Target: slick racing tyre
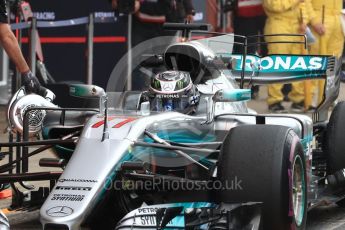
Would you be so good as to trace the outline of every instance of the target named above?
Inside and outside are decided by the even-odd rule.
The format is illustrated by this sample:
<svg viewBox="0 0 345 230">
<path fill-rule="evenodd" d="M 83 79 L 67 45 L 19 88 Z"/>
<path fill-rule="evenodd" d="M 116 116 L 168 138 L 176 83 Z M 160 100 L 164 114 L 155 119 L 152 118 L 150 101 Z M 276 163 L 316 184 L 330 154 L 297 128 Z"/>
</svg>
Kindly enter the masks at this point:
<svg viewBox="0 0 345 230">
<path fill-rule="evenodd" d="M 305 229 L 307 210 L 307 189 L 305 160 L 303 153 L 303 148 L 297 135 L 289 128 L 281 126 L 259 125 L 251 125 L 247 126 L 242 126 L 231 129 L 223 144 L 218 165 L 218 177 L 222 184 L 228 184 L 235 180 L 242 182 L 240 186 L 225 190 L 220 191 L 220 202 L 231 203 L 259 202 L 263 202 L 262 217 L 261 227 L 264 229 L 280 230 L 287 229 Z"/>
<path fill-rule="evenodd" d="M 345 102 L 339 102 L 335 107 L 332 113 L 327 127 L 325 143 L 325 151 L 327 155 L 328 165 L 328 174 L 334 174 L 335 172 L 345 168 L 345 143 L 344 139 L 345 127 Z"/>
</svg>

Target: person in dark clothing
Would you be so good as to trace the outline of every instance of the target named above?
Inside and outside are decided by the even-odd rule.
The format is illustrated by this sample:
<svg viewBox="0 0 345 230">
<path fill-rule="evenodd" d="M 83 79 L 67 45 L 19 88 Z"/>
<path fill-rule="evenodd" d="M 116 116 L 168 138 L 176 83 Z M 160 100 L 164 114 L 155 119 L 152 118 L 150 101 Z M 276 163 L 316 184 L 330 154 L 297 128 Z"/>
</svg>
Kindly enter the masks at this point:
<svg viewBox="0 0 345 230">
<path fill-rule="evenodd" d="M 162 25 L 166 22 L 183 22 L 187 20 L 191 22 L 193 20 L 194 10 L 191 0 L 136 0 L 132 20 L 132 41 L 131 43 L 133 48 L 143 42 L 161 36 L 174 36 L 177 32 L 165 31 Z M 142 90 L 145 86 L 146 82 L 150 77 L 140 71 L 140 66 L 134 66 L 135 68 L 132 73 L 133 77 L 132 88 L 134 90 Z M 113 8 L 116 10 L 120 0 L 111 0 Z M 157 44 L 147 44 L 145 45 L 154 47 Z M 150 71 L 156 73 L 157 69 Z M 153 48 L 151 52 L 154 52 Z"/>
<path fill-rule="evenodd" d="M 14 63 L 18 70 L 22 75 L 23 84 L 27 93 L 40 93 L 41 86 L 38 80 L 32 73 L 29 67 L 24 58 L 20 48 L 17 40 L 10 27 L 8 23 L 8 14 L 6 10 L 6 0 L 0 0 L 0 43 L 2 47 L 3 47 L 10 58 Z"/>
<path fill-rule="evenodd" d="M 170 6 L 171 4 L 170 11 L 166 16 L 167 18 L 167 22 L 177 22 L 181 23 L 186 21 L 191 22 L 193 22 L 193 19 L 195 12 L 192 2 L 192 0 L 167 0 L 168 2 L 170 1 Z"/>
<path fill-rule="evenodd" d="M 132 32 L 132 47 L 144 41 L 160 36 L 171 35 L 162 29 L 162 25 L 166 22 L 183 22 L 186 20 L 193 22 L 194 8 L 191 0 L 136 0 L 135 8 L 133 13 Z M 117 9 L 118 4 L 118 0 L 111 0 L 113 8 Z"/>
<path fill-rule="evenodd" d="M 261 0 L 237 0 L 236 6 L 233 15 L 233 28 L 236 35 L 250 36 L 257 35 L 264 35 L 263 29 L 264 30 L 266 20 L 266 16 L 263 9 Z M 264 45 L 258 45 L 256 46 L 248 46 L 247 50 L 248 54 L 259 54 L 263 56 L 267 54 L 267 47 Z M 248 40 L 248 43 L 263 42 L 264 39 L 253 38 Z M 239 53 L 243 52 L 240 46 L 235 46 L 235 51 L 233 52 Z M 235 42 L 241 42 L 241 39 L 235 37 Z"/>
<path fill-rule="evenodd" d="M 233 0 L 233 5 L 235 6 L 233 12 L 233 29 L 235 34 L 244 36 L 263 35 L 266 20 L 266 16 L 263 8 L 261 0 Z M 267 55 L 267 46 L 262 44 L 261 45 L 249 45 L 247 48 L 247 54 L 258 54 L 262 56 Z M 249 44 L 257 42 L 264 42 L 264 37 L 257 37 L 248 39 Z M 253 99 L 258 97 L 259 86 L 252 86 L 252 95 Z M 234 45 L 234 53 L 243 53 L 243 46 L 239 45 Z M 235 37 L 235 42 L 243 42 L 243 38 Z"/>
</svg>

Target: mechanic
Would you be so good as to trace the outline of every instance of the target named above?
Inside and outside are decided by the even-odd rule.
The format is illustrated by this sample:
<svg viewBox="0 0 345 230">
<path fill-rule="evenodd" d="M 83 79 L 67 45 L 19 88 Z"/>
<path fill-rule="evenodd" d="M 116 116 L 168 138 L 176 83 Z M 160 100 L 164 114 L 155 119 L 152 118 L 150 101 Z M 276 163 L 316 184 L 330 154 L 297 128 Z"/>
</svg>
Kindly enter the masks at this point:
<svg viewBox="0 0 345 230">
<path fill-rule="evenodd" d="M 341 12 L 343 8 L 343 0 L 310 0 L 312 5 L 310 9 L 312 18 L 311 19 L 312 30 L 314 35 L 318 41 L 311 46 L 310 53 L 316 55 L 333 55 L 341 59 L 344 46 L 344 34 L 342 25 L 341 20 Z M 324 80 L 313 81 L 313 91 L 316 91 L 316 85 L 319 89 L 318 99 L 318 103 L 322 101 L 323 94 Z"/>
<path fill-rule="evenodd" d="M 163 31 L 162 25 L 166 22 L 183 22 L 186 20 L 192 23 L 195 12 L 193 5 L 191 0 L 135 0 L 135 8 L 133 14 L 134 14 L 132 26 L 132 47 L 137 45 L 144 41 L 157 37 L 162 36 L 169 35 L 169 32 Z M 112 9 L 118 9 L 118 0 L 110 0 L 112 4 Z"/>
<path fill-rule="evenodd" d="M 22 81 L 27 93 L 39 93 L 41 88 L 40 82 L 38 80 L 33 74 L 25 60 L 18 44 L 18 42 L 10 27 L 8 23 L 8 15 L 6 11 L 6 0 L 0 0 L 0 42 L 3 47 L 10 58 L 14 63 L 18 70 L 22 75 Z"/>
<path fill-rule="evenodd" d="M 265 27 L 265 34 L 299 34 L 304 32 L 307 25 L 301 24 L 301 14 L 305 14 L 306 10 L 303 5 L 304 0 L 263 0 L 263 6 L 267 16 L 267 19 Z M 273 84 L 268 87 L 268 97 L 267 101 L 270 112 L 282 113 L 287 112 L 281 103 L 284 98 L 282 91 L 283 84 Z M 292 89 L 289 94 L 289 98 L 292 102 L 291 108 L 293 112 L 304 112 L 304 82 L 298 82 L 296 83 L 292 83 Z M 301 54 L 303 51 L 303 45 L 297 44 L 282 43 L 278 44 L 268 44 L 268 50 L 269 54 Z M 296 42 L 296 38 L 284 36 L 278 37 L 267 37 L 265 38 L 267 42 L 289 41 Z"/>
<path fill-rule="evenodd" d="M 193 6 L 192 0 L 170 0 L 170 6 L 171 4 L 170 10 L 166 15 L 167 22 L 173 22 L 182 23 L 186 21 L 190 23 L 194 21 L 195 10 Z"/>
<path fill-rule="evenodd" d="M 200 99 L 200 94 L 196 86 L 192 82 L 189 72 L 177 71 L 165 71 L 151 78 L 151 83 L 148 92 L 144 93 L 144 101 L 150 101 L 151 111 L 177 111 L 186 114 L 192 114 L 196 112 Z"/>
<path fill-rule="evenodd" d="M 233 23 L 234 33 L 238 35 L 249 36 L 263 34 L 265 25 L 266 17 L 262 4 L 262 0 L 237 0 L 236 8 L 233 13 Z M 254 54 L 261 53 L 262 57 L 268 53 L 264 51 L 266 51 L 267 47 L 259 45 L 261 46 L 249 46 L 247 49 L 248 54 Z M 235 45 L 235 50 L 234 52 L 238 53 L 242 53 L 241 47 Z M 253 42 L 249 40 L 249 44 L 258 41 L 258 39 L 254 39 Z M 240 39 L 235 37 L 235 42 L 241 42 Z"/>
<path fill-rule="evenodd" d="M 212 25 L 213 29 L 213 31 L 225 33 L 233 33 L 232 16 L 231 12 L 235 7 L 236 1 L 238 0 L 208 0 L 207 3 L 206 8 L 207 12 L 207 22 Z"/>
<path fill-rule="evenodd" d="M 266 17 L 262 4 L 262 0 L 237 0 L 236 6 L 233 15 L 233 28 L 236 35 L 250 36 L 255 35 L 263 35 Z M 261 56 L 267 56 L 267 47 L 264 43 L 263 45 L 248 46 L 247 50 L 248 54 L 258 54 Z M 254 99 L 258 98 L 259 86 L 252 86 L 252 98 Z M 243 47 L 234 45 L 234 53 L 243 53 Z M 248 39 L 248 43 L 262 42 L 263 38 Z M 235 43 L 243 41 L 244 40 L 237 37 L 235 37 Z"/>
<path fill-rule="evenodd" d="M 341 23 L 341 12 L 343 8 L 343 0 L 311 0 L 313 13 L 313 18 L 311 19 L 311 23 L 313 30 L 314 34 L 317 38 L 317 42 L 311 46 L 311 53 L 321 55 L 333 55 L 339 58 L 341 57 L 344 45 L 344 35 Z"/>
<path fill-rule="evenodd" d="M 135 0 L 135 8 L 133 14 L 134 14 L 132 22 L 132 48 L 143 42 L 161 36 L 174 36 L 177 32 L 165 31 L 162 26 L 166 22 L 184 22 L 184 20 L 193 21 L 194 9 L 192 4 L 192 0 Z M 133 78 L 132 87 L 133 90 L 142 90 L 147 85 L 146 83 L 148 79 L 147 75 L 141 71 L 139 66 L 137 66 L 132 73 L 136 77 Z M 119 5 L 119 0 L 111 0 L 113 9 L 117 10 Z M 146 44 L 153 48 L 155 44 Z M 151 70 L 151 72 L 156 72 L 155 70 Z"/>
</svg>

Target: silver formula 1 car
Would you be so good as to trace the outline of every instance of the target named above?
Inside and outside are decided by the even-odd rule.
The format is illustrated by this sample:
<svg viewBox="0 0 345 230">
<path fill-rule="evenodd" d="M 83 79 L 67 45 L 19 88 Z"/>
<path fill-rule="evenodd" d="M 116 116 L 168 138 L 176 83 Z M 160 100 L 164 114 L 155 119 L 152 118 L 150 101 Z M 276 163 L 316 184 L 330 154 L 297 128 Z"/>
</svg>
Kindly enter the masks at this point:
<svg viewBox="0 0 345 230">
<path fill-rule="evenodd" d="M 106 92 L 92 86 L 72 85 L 69 94 L 86 98 L 100 97 L 100 110 L 69 115 L 46 102 L 37 104 L 49 108 L 44 120 L 42 136 L 46 139 L 35 144 L 47 144 L 54 148 L 59 160 L 54 163 L 64 168 L 63 174 L 49 175 L 57 180 L 39 211 L 43 229 L 66 229 L 70 230 L 89 229 L 305 229 L 308 210 L 325 201 L 335 202 L 340 205 L 344 205 L 345 192 L 343 171 L 345 167 L 345 145 L 341 135 L 345 128 L 345 105 L 342 101 L 336 105 L 328 122 L 328 109 L 339 94 L 339 65 L 335 57 L 325 56 L 271 55 L 264 57 L 246 54 L 247 38 L 243 37 L 243 54 L 232 54 L 233 35 L 208 33 L 200 39 L 170 45 L 162 55 L 151 56 L 156 64 L 162 62 L 167 69 L 151 75 L 148 88 L 142 91 Z M 245 102 L 251 98 L 250 90 L 244 88 L 248 84 L 267 84 L 319 79 L 326 82 L 322 101 L 313 117 L 291 114 L 258 114 L 248 108 Z M 9 114 L 11 126 L 19 132 L 27 126 L 26 136 L 36 132 L 30 125 L 36 119 L 26 120 L 23 114 L 38 118 L 32 111 L 42 111 L 42 107 L 35 105 L 24 111 L 18 121 L 13 119 L 18 113 Z M 199 25 L 186 25 L 170 24 L 170 29 L 182 30 L 187 34 L 194 29 L 204 29 Z M 296 37 L 301 45 L 305 45 L 304 36 L 284 35 L 269 35 Z M 115 83 L 125 82 L 124 75 L 116 75 Z M 30 180 L 29 175 L 20 174 L 22 180 Z M 16 111 L 24 106 L 17 106 L 15 110 L 12 104 L 9 111 Z"/>
</svg>

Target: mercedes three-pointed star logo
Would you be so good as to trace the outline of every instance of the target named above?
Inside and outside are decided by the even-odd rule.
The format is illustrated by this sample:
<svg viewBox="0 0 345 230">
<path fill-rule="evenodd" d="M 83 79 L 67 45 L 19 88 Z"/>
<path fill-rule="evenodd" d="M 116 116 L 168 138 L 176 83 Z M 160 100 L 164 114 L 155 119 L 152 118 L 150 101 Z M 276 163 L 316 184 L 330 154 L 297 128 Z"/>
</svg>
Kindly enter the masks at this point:
<svg viewBox="0 0 345 230">
<path fill-rule="evenodd" d="M 59 206 L 51 208 L 46 211 L 47 215 L 53 217 L 63 217 L 71 215 L 73 213 L 73 209 L 69 207 L 63 206 Z"/>
</svg>

